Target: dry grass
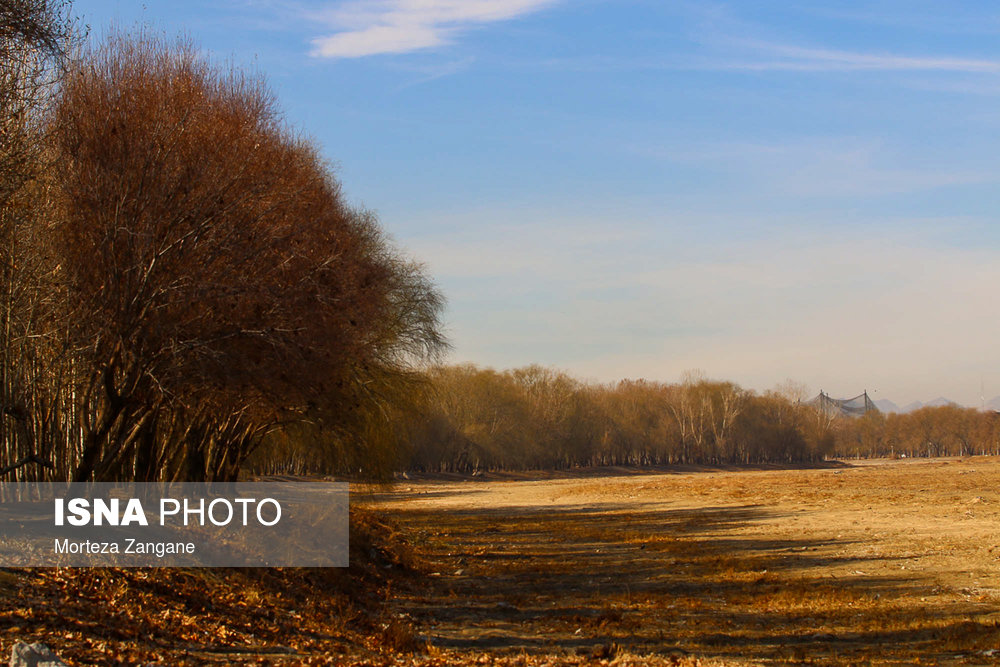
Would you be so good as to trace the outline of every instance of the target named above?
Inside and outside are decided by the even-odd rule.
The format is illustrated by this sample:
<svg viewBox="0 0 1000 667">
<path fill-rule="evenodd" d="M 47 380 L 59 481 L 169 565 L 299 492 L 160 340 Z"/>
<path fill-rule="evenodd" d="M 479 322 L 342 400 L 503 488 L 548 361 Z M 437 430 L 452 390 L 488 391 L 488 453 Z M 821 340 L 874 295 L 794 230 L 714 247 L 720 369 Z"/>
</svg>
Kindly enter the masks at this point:
<svg viewBox="0 0 1000 667">
<path fill-rule="evenodd" d="M 424 582 L 396 594 L 393 606 L 400 618 L 410 621 L 440 656 L 487 654 L 491 659 L 532 656 L 531 660 L 660 660 L 677 662 L 698 656 L 707 663 L 924 664 L 994 664 L 1000 661 L 1000 461 L 988 457 L 962 460 L 873 462 L 836 469 L 689 473 L 470 483 L 417 481 L 370 501 L 393 512 L 432 571 Z"/>
<path fill-rule="evenodd" d="M 824 469 L 584 474 L 533 481 L 412 481 L 388 493 L 356 493 L 352 514 L 351 570 L 0 570 L 0 651 L 16 640 L 45 641 L 72 664 L 439 665 L 527 665 L 970 664 L 1000 664 L 1000 459 L 875 462 Z"/>
<path fill-rule="evenodd" d="M 393 586 L 407 580 L 421 563 L 393 522 L 378 514 L 359 509 L 351 512 L 351 568 L 307 569 L 303 568 L 191 569 L 45 568 L 0 570 L 0 655 L 7 656 L 14 641 L 44 642 L 71 665 L 272 665 L 391 664 L 401 655 L 426 648 L 409 625 L 385 611 Z"/>
</svg>

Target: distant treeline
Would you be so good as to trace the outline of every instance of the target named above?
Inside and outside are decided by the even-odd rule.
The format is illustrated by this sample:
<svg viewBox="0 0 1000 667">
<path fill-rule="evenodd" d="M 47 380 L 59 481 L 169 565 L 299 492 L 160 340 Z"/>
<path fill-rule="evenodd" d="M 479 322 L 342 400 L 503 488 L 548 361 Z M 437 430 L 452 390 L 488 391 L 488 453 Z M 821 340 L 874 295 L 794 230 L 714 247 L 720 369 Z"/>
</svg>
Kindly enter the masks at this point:
<svg viewBox="0 0 1000 667">
<path fill-rule="evenodd" d="M 431 375 L 435 399 L 424 427 L 416 429 L 407 445 L 409 468 L 431 471 L 467 471 L 479 469 L 527 469 L 598 465 L 652 465 L 682 463 L 728 463 L 795 462 L 819 460 L 832 451 L 832 443 L 817 414 L 774 395 L 756 396 L 731 383 L 698 379 L 679 384 L 626 380 L 609 386 L 582 383 L 560 372 L 536 366 L 504 372 L 459 366 L 434 369 Z"/>
<path fill-rule="evenodd" d="M 835 456 L 847 458 L 964 456 L 973 455 L 1000 455 L 1000 413 L 950 405 L 937 407 L 926 407 L 904 414 L 869 413 L 861 418 L 843 418 L 834 421 L 833 428 L 836 445 L 834 451 Z"/>
<path fill-rule="evenodd" d="M 536 366 L 501 372 L 463 364 L 429 370 L 421 404 L 392 416 L 399 455 L 398 470 L 469 472 L 492 470 L 558 469 L 579 466 L 626 465 L 803 463 L 834 457 L 932 456 L 1000 453 L 1000 416 L 957 407 L 925 408 L 905 415 L 872 413 L 860 418 L 837 415 L 801 402 L 802 391 L 791 385 L 779 391 L 756 393 L 733 384 L 694 377 L 675 384 L 628 379 L 614 384 L 585 384 L 559 371 Z M 294 443 L 268 450 L 272 456 L 260 470 L 299 472 L 324 468 L 322 462 Z"/>
</svg>

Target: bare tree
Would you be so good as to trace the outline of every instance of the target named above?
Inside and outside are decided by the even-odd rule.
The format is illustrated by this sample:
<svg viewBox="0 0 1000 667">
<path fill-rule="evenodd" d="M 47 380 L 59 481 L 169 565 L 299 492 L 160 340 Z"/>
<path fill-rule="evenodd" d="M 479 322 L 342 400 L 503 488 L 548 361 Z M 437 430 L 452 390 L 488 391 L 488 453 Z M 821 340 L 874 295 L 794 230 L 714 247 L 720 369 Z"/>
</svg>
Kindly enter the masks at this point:
<svg viewBox="0 0 1000 667">
<path fill-rule="evenodd" d="M 66 414 L 60 410 L 64 378 L 59 319 L 53 315 L 60 305 L 59 288 L 44 227 L 50 198 L 44 179 L 51 162 L 44 148 L 42 121 L 55 85 L 64 67 L 72 31 L 67 3 L 50 0 L 6 0 L 0 4 L 0 448 L 0 475 L 39 476 L 41 468 L 25 468 L 30 462 L 53 469 L 53 442 L 65 428 Z"/>
<path fill-rule="evenodd" d="M 51 124 L 54 149 L 67 167 L 57 183 L 62 210 L 55 233 L 73 313 L 71 334 L 83 368 L 79 388 L 85 438 L 72 479 L 233 478 L 246 457 L 271 429 L 303 419 L 333 427 L 380 396 L 373 386 L 406 376 L 413 361 L 433 356 L 444 344 L 437 330 L 441 299 L 417 266 L 402 260 L 382 236 L 374 217 L 344 206 L 339 187 L 312 146 L 284 127 L 273 96 L 259 78 L 210 66 L 189 43 L 167 44 L 158 39 L 118 35 L 88 54 L 67 76 Z"/>
</svg>

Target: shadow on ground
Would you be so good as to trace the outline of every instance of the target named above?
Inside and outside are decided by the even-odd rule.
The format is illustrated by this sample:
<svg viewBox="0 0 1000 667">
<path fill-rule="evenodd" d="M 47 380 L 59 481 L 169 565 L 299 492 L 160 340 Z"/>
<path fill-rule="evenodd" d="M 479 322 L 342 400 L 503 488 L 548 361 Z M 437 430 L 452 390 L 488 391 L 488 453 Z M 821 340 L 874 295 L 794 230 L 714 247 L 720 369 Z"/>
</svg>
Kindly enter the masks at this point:
<svg viewBox="0 0 1000 667">
<path fill-rule="evenodd" d="M 395 611 L 413 622 L 432 644 L 444 648 L 533 653 L 564 651 L 608 656 L 621 648 L 635 653 L 684 654 L 778 662 L 810 660 L 837 664 L 879 655 L 888 660 L 929 659 L 948 662 L 962 654 L 970 659 L 1000 645 L 997 619 L 954 600 L 947 604 L 921 604 L 921 599 L 940 598 L 933 584 L 901 569 L 899 577 L 864 574 L 873 559 L 885 564 L 887 557 L 849 555 L 851 543 L 839 540 L 775 539 L 753 527 L 785 518 L 762 505 L 737 505 L 694 510 L 665 510 L 654 505 L 608 504 L 586 506 L 508 507 L 468 510 L 402 510 L 398 516 L 434 570 L 424 579 L 396 595 Z"/>
</svg>

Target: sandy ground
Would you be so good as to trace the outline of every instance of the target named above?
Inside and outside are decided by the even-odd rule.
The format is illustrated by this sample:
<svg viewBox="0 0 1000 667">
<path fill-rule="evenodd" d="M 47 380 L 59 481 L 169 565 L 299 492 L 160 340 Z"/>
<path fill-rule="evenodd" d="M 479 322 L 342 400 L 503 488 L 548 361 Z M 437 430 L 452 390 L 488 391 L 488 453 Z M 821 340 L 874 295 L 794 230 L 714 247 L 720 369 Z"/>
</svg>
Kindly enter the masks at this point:
<svg viewBox="0 0 1000 667">
<path fill-rule="evenodd" d="M 587 477 L 530 481 L 405 481 L 388 494 L 355 493 L 355 501 L 391 511 L 427 562 L 428 576 L 393 594 L 395 613 L 438 650 L 449 654 L 588 656 L 595 660 L 642 656 L 685 662 L 756 664 L 1000 664 L 1000 459 L 978 458 L 851 462 L 840 468 L 637 474 L 620 471 Z"/>
</svg>

